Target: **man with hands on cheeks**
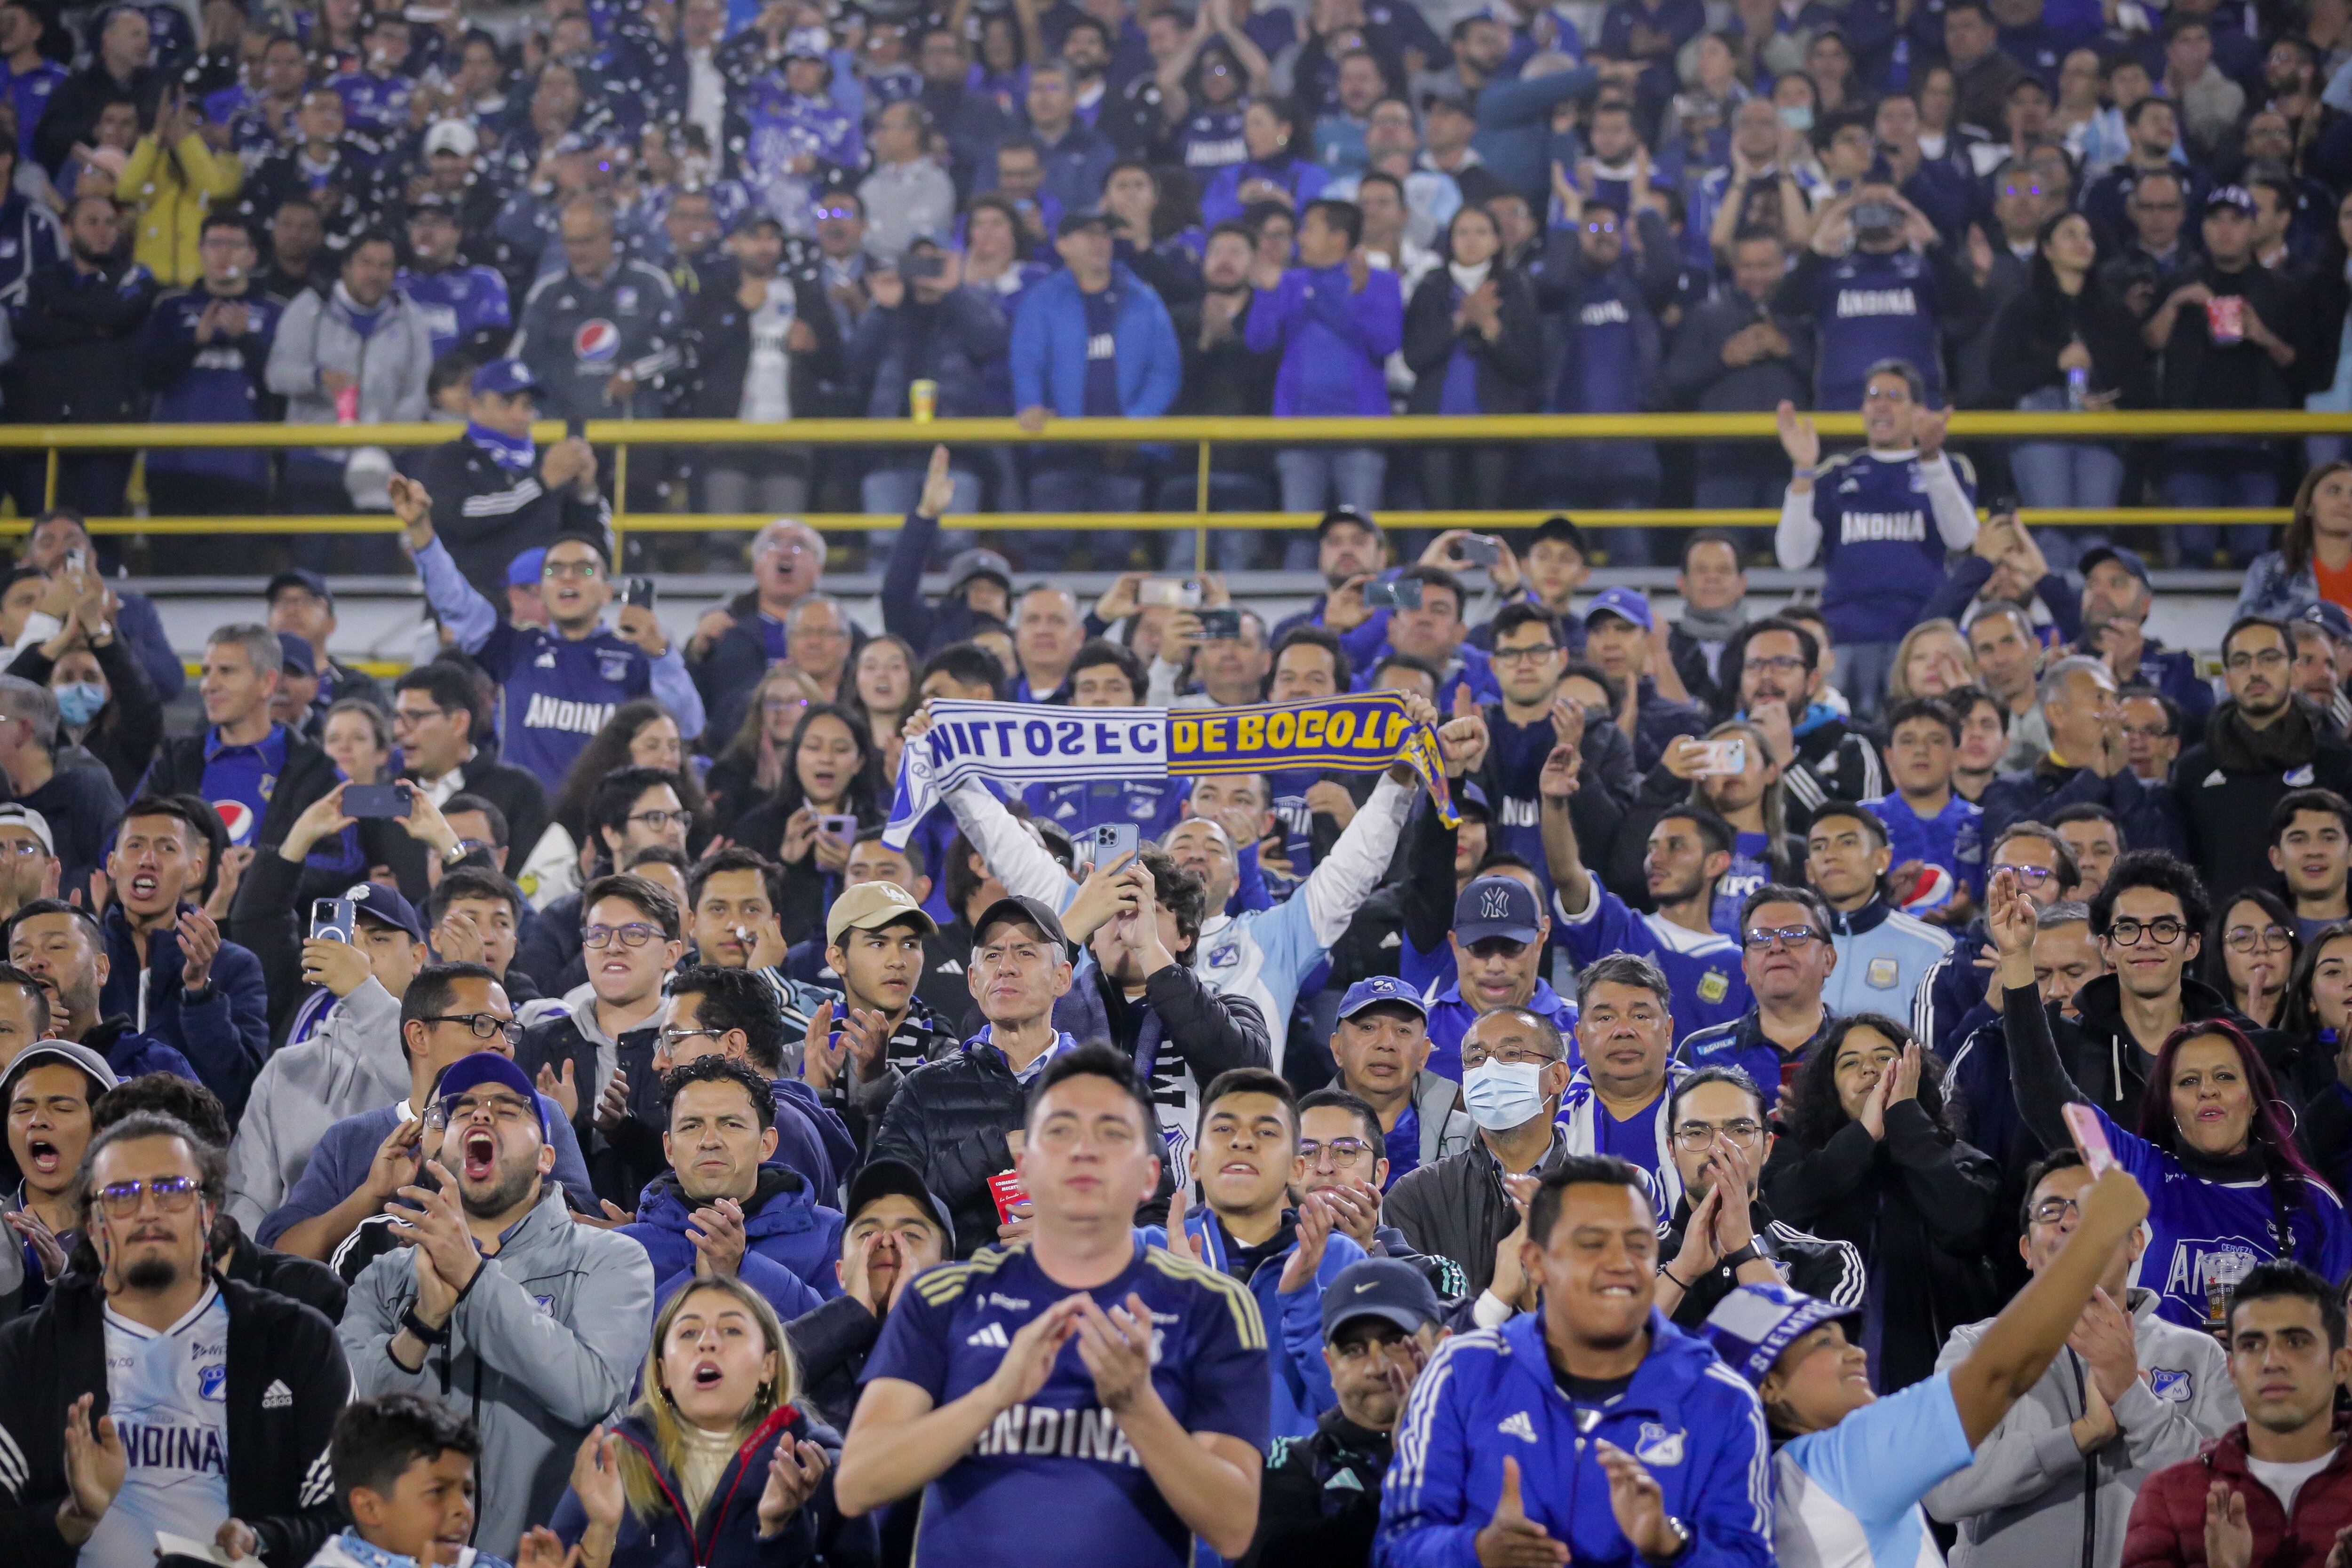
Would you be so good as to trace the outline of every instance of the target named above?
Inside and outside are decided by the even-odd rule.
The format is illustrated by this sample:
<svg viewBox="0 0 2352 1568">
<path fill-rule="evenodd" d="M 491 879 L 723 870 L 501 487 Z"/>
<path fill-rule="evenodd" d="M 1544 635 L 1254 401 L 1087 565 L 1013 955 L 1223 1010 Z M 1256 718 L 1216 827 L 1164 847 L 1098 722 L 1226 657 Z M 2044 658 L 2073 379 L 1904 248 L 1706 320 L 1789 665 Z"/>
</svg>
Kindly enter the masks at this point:
<svg viewBox="0 0 2352 1568">
<path fill-rule="evenodd" d="M 485 1051 L 461 1059 L 446 1071 L 425 1122 L 445 1158 L 425 1162 L 436 1184 L 403 1186 L 392 1228 L 404 1248 L 373 1260 L 357 1280 L 340 1332 L 359 1394 L 435 1393 L 446 1386 L 481 1389 L 474 1411 L 483 1441 L 483 1486 L 476 1542 L 487 1551 L 509 1553 L 530 1521 L 548 1518 L 563 1489 L 563 1456 L 625 1398 L 644 1358 L 654 1316 L 654 1272 L 642 1247 L 628 1238 L 571 1219 L 560 1192 L 545 1180 L 555 1164 L 542 1106 L 523 1072 L 507 1056 Z"/>
<path fill-rule="evenodd" d="M 839 1509 L 853 1517 L 921 1491 L 925 1555 L 981 1568 L 1008 1568 L 1045 1561 L 1181 1568 L 1192 1558 L 1194 1537 L 1225 1558 L 1243 1554 L 1254 1531 L 1269 1414 L 1265 1332 L 1247 1286 L 1190 1258 L 1139 1241 L 1133 1210 L 1160 1186 L 1157 1112 L 1126 1059 L 1111 1048 L 1087 1045 L 1058 1053 L 1039 1078 L 1031 1100 L 1018 1175 L 1035 1208 L 1027 1241 L 921 1274 L 888 1317 L 834 1479 Z"/>
<path fill-rule="evenodd" d="M 946 1206 L 924 1186 L 919 1173 L 901 1162 L 886 1158 L 868 1161 L 850 1184 L 835 1270 L 841 1293 L 787 1322 L 787 1333 L 800 1367 L 803 1396 L 828 1424 L 845 1430 L 855 1410 L 862 1370 L 890 1313 L 914 1277 L 952 1254 L 952 1233 Z"/>
<path fill-rule="evenodd" d="M 1399 1259 L 1411 1264 L 1441 1300 L 1450 1303 L 1467 1292 L 1468 1273 L 1451 1258 L 1417 1251 L 1396 1227 L 1384 1222 L 1382 1198 L 1391 1162 L 1382 1155 L 1381 1127 L 1374 1107 L 1343 1088 L 1328 1085 L 1299 1099 L 1299 1157 L 1303 1169 L 1295 1186 L 1302 1197 L 1318 1200 L 1333 1209 L 1333 1228 L 1355 1242 L 1369 1256 Z"/>
<path fill-rule="evenodd" d="M 1770 1454 L 1756 1394 L 1699 1340 L 1674 1326 L 1655 1307 L 1658 1239 L 1644 1173 L 1611 1155 L 1566 1157 L 1542 1178 L 1529 1200 L 1519 1268 L 1541 1283 L 1540 1310 L 1518 1314 L 1497 1331 L 1458 1335 L 1443 1343 L 1412 1389 L 1382 1500 L 1379 1556 L 1390 1568 L 1442 1568 L 1474 1553 L 1483 1568 L 1560 1568 L 1569 1563 L 1767 1568 L 1774 1562 L 1768 1492 Z"/>
</svg>

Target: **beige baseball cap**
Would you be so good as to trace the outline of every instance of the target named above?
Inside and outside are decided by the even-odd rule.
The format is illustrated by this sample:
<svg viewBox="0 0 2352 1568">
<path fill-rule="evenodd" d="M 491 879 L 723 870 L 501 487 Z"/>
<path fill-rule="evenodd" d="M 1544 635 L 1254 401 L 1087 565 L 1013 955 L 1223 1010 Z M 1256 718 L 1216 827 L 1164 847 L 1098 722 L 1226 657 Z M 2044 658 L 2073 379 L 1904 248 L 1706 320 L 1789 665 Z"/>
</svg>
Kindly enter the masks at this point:
<svg viewBox="0 0 2352 1568">
<path fill-rule="evenodd" d="M 833 904 L 826 918 L 827 945 L 837 945 L 847 929 L 874 930 L 909 919 L 919 923 L 924 936 L 935 933 L 938 925 L 908 892 L 893 882 L 875 880 L 847 888 Z"/>
</svg>

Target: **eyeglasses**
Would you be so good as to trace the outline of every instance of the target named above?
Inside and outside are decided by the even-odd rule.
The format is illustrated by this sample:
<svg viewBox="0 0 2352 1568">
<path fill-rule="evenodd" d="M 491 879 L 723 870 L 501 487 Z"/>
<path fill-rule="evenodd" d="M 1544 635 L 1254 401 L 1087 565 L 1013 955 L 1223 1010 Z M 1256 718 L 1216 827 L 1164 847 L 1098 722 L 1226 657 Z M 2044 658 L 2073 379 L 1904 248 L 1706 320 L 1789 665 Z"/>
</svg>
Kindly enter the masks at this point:
<svg viewBox="0 0 2352 1568">
<path fill-rule="evenodd" d="M 133 1218 L 142 1206 L 142 1195 L 152 1195 L 159 1211 L 168 1214 L 184 1213 L 198 1197 L 202 1187 L 196 1179 L 174 1175 L 144 1181 L 135 1179 L 111 1184 L 100 1189 L 96 1195 L 109 1215 L 117 1219 Z"/>
<path fill-rule="evenodd" d="M 1789 949 L 1800 949 L 1811 943 L 1823 939 L 1821 933 L 1810 925 L 1793 925 L 1781 927 L 1750 927 L 1743 934 L 1743 946 L 1749 951 L 1767 951 L 1777 943 Z"/>
<path fill-rule="evenodd" d="M 47 855 L 49 852 L 37 840 L 27 838 L 19 840 L 0 840 L 0 854 L 13 855 L 21 858 L 30 858 Z"/>
<path fill-rule="evenodd" d="M 658 1036 L 665 1048 L 672 1048 L 686 1040 L 700 1037 L 718 1038 L 708 1029 L 678 1027 L 663 1029 Z"/>
<path fill-rule="evenodd" d="M 814 217 L 819 220 L 845 220 L 860 216 L 856 209 L 846 206 L 824 206 L 814 209 Z"/>
<path fill-rule="evenodd" d="M 1372 1152 L 1372 1145 L 1360 1138 L 1344 1137 L 1325 1142 L 1301 1140 L 1297 1145 L 1299 1156 L 1311 1166 L 1318 1163 L 1320 1156 L 1328 1155 L 1335 1166 L 1352 1165 Z"/>
<path fill-rule="evenodd" d="M 599 564 L 593 561 L 570 561 L 566 562 L 548 561 L 542 565 L 542 577 L 549 579 L 593 580 L 599 574 Z"/>
<path fill-rule="evenodd" d="M 2224 944 L 2231 950 L 2242 953 L 2262 949 L 2270 950 L 2283 949 L 2289 945 L 2289 933 L 2281 925 L 2271 924 L 2259 927 L 2249 925 L 2231 926 L 2224 934 Z"/>
<path fill-rule="evenodd" d="M 1736 1145 L 1748 1145 L 1757 1143 L 1762 1135 L 1763 1126 L 1754 1120 L 1741 1119 L 1717 1125 L 1698 1122 L 1685 1123 L 1675 1130 L 1674 1138 L 1677 1145 L 1687 1152 L 1697 1153 L 1708 1148 L 1718 1135 Z"/>
<path fill-rule="evenodd" d="M 437 1102 L 428 1107 L 421 1120 L 429 1131 L 441 1132 L 453 1124 L 466 1121 L 486 1111 L 495 1123 L 504 1125 L 519 1125 L 528 1121 L 536 1123 L 539 1109 L 513 1096 L 501 1094 L 478 1097 L 467 1094 L 452 1101 Z"/>
<path fill-rule="evenodd" d="M 466 1025 L 471 1033 L 478 1039 L 489 1040 L 502 1035 L 509 1046 L 518 1042 L 523 1031 L 520 1024 L 484 1012 L 477 1012 L 464 1015 L 429 1015 L 416 1020 L 430 1024 L 447 1022 Z"/>
<path fill-rule="evenodd" d="M 1497 648 L 1489 655 L 1493 663 L 1511 662 L 1534 663 L 1550 657 L 1559 652 L 1557 644 L 1548 642 L 1544 643 L 1509 648 Z"/>
<path fill-rule="evenodd" d="M 2031 1220 L 2036 1225 L 2053 1226 L 2061 1224 L 2071 1215 L 2079 1218 L 2080 1208 L 2078 1202 L 2074 1198 L 2046 1198 L 2031 1210 Z"/>
<path fill-rule="evenodd" d="M 1481 1047 L 1464 1046 L 1460 1058 L 1465 1070 L 1483 1065 L 1489 1061 L 1508 1065 L 1533 1064 L 1548 1066 L 1557 1060 L 1533 1048 L 1512 1045 L 1490 1053 Z"/>
<path fill-rule="evenodd" d="M 2053 874 L 2053 868 L 2030 865 L 1998 865 L 1995 870 L 2005 870 L 2013 873 L 2023 886 L 2030 888 L 2039 887 Z"/>
<path fill-rule="evenodd" d="M 1587 233 L 1594 235 L 1615 235 L 1618 231 L 1618 225 L 1612 220 L 1600 220 L 1588 223 L 1584 225 Z"/>
<path fill-rule="evenodd" d="M 445 716 L 451 711 L 436 706 L 418 708 L 403 708 L 395 706 L 391 711 L 390 721 L 394 727 L 411 726 L 425 722 L 438 716 Z"/>
<path fill-rule="evenodd" d="M 1790 655 L 1748 657 L 1744 662 L 1743 668 L 1747 671 L 1781 675 L 1798 674 L 1805 671 L 1807 665 L 1801 657 Z"/>
<path fill-rule="evenodd" d="M 2186 934 L 2186 923 L 2172 917 L 2165 916 L 2145 922 L 2128 917 L 2116 918 L 2111 923 L 2108 937 L 2116 945 L 2127 946 L 2137 945 L 2144 934 L 2160 946 L 2170 946 L 2179 942 Z"/>
<path fill-rule="evenodd" d="M 2160 721 L 2145 726 L 2133 726 L 2127 723 L 2121 727 L 2123 734 L 2128 738 L 2135 738 L 2153 742 L 2160 741 L 2169 737 L 2171 732 L 2168 725 Z"/>
<path fill-rule="evenodd" d="M 634 922 L 616 927 L 596 925 L 584 927 L 582 937 L 583 947 L 593 950 L 603 950 L 617 937 L 623 946 L 632 950 L 641 948 L 650 942 L 661 937 L 662 934 L 656 927 L 649 924 Z"/>
<path fill-rule="evenodd" d="M 645 811 L 630 813 L 625 820 L 630 822 L 644 822 L 658 832 L 674 824 L 683 827 L 691 825 L 691 812 L 682 810 L 652 809 Z"/>
</svg>

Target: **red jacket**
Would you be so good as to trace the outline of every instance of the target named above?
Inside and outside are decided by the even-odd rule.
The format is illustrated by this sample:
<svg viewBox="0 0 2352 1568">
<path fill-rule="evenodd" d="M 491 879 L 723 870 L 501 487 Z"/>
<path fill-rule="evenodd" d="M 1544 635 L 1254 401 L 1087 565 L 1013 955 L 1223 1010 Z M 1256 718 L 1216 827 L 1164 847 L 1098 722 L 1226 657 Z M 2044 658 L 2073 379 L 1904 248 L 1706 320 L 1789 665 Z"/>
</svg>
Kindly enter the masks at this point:
<svg viewBox="0 0 2352 1568">
<path fill-rule="evenodd" d="M 2248 1469 L 2243 1422 L 2205 1445 L 2198 1457 L 2160 1469 L 2142 1485 L 2129 1519 L 2121 1568 L 2204 1568 L 2206 1492 L 2215 1479 L 2224 1481 L 2243 1497 L 2254 1542 L 2250 1568 L 2323 1568 L 2338 1531 L 2352 1524 L 2352 1422 L 2339 1420 L 2336 1429 L 2339 1445 L 2330 1465 L 2302 1485 L 2290 1518 L 2273 1491 Z"/>
</svg>

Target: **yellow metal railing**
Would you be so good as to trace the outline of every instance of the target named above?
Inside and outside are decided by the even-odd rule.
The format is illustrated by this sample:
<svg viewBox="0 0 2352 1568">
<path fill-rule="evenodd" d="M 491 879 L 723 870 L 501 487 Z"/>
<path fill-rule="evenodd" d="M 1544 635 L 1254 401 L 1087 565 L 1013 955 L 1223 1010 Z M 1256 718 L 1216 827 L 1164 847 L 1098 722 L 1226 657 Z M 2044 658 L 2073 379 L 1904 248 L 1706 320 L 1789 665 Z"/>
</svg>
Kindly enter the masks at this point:
<svg viewBox="0 0 2352 1568">
<path fill-rule="evenodd" d="M 791 445 L 794 447 L 1014 444 L 1178 445 L 1195 446 L 1197 509 L 1185 513 L 1090 514 L 985 514 L 961 525 L 993 530 L 1195 529 L 1204 560 L 1209 529 L 1273 530 L 1311 525 L 1313 514 L 1210 512 L 1208 476 L 1215 445 L 1458 444 L 1618 439 L 1676 442 L 1777 439 L 1775 416 L 1763 413 L 1307 418 L 1054 419 L 1034 432 L 1010 418 L 918 421 L 815 419 L 772 424 L 709 420 L 589 420 L 586 438 L 613 453 L 615 532 L 750 532 L 772 520 L 772 515 L 627 512 L 627 467 L 632 448 Z M 413 448 L 447 443 L 457 432 L 446 423 L 346 425 L 229 424 L 0 425 L 0 449 L 47 452 L 46 504 L 55 504 L 60 456 L 77 451 L 152 449 Z M 2352 414 L 2282 411 L 2149 411 L 2072 413 L 1963 410 L 1950 416 L 1949 440 L 2141 440 L 2222 435 L 2251 437 L 2352 436 Z M 385 513 L 329 516 L 91 518 L 93 533 L 167 536 L 396 532 L 398 524 Z M 2116 508 L 2027 509 L 2021 519 L 2036 526 L 2284 523 L 2287 508 Z M 1778 519 L 1772 509 L 1611 510 L 1602 520 L 1612 527 L 1766 527 Z M 1444 510 L 1382 515 L 1391 526 L 1492 528 L 1532 526 L 1557 508 L 1501 511 Z M 1811 415 L 1824 442 L 1833 446 L 1862 436 L 1858 413 Z M 888 524 L 868 514 L 803 515 L 819 530 L 860 531 Z M 562 439 L 562 423 L 543 420 L 532 431 L 541 444 Z M 27 519 L 0 519 L 0 535 L 24 533 Z"/>
</svg>

